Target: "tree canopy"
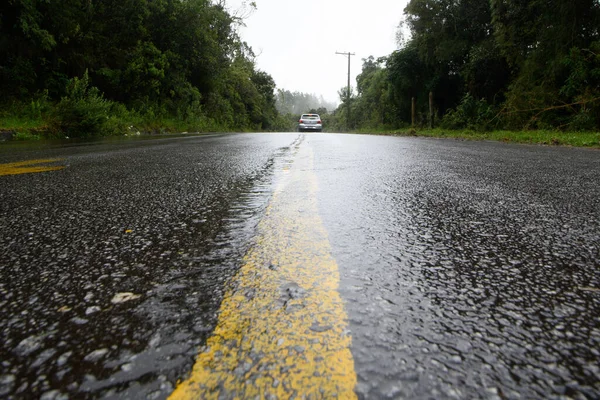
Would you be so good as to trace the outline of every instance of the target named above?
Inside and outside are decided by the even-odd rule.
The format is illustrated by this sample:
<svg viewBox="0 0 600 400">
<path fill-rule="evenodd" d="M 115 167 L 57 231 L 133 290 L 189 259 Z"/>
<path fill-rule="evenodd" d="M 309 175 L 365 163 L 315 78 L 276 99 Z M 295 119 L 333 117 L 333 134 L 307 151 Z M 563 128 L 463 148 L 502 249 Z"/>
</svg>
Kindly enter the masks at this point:
<svg viewBox="0 0 600 400">
<path fill-rule="evenodd" d="M 600 130 L 600 3 L 596 0 L 575 0 L 567 2 L 558 0 L 493 0 L 486 2 L 475 0 L 411 0 L 405 9 L 404 27 L 410 31 L 410 38 L 402 43 L 400 49 L 379 60 L 365 58 L 362 72 L 357 79 L 358 96 L 352 101 L 353 113 L 362 117 L 354 120 L 355 125 L 401 126 L 411 122 L 411 97 L 416 98 L 420 122 L 426 121 L 429 91 L 433 92 L 437 114 L 448 127 L 493 128 L 552 128 L 576 130 Z"/>
<path fill-rule="evenodd" d="M 41 0 L 4 0 L 0 5 L 0 83 L 4 101 L 28 101 L 44 92 L 55 103 L 70 94 L 68 89 L 74 78 L 83 78 L 107 100 L 123 104 L 129 109 L 142 114 L 186 118 L 202 116 L 230 129 L 271 129 L 277 116 L 275 105 L 275 84 L 271 76 L 255 67 L 253 50 L 239 38 L 236 27 L 241 21 L 226 10 L 224 3 L 207 0 L 67 0 L 56 2 Z"/>
</svg>

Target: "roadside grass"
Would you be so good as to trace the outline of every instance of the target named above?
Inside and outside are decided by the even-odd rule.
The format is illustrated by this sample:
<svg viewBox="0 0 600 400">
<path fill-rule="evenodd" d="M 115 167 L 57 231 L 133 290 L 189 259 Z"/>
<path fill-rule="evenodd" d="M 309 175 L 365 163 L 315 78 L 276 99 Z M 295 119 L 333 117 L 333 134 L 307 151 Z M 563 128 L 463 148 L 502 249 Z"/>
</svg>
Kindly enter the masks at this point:
<svg viewBox="0 0 600 400">
<path fill-rule="evenodd" d="M 489 140 L 516 143 L 564 146 L 587 147 L 600 148 L 600 132 L 566 132 L 547 130 L 521 131 L 508 131 L 502 130 L 496 131 L 484 132 L 469 130 L 451 130 L 450 129 L 403 129 L 397 130 L 375 129 L 362 129 L 354 132 L 356 133 L 401 136 L 414 136 L 438 138 L 450 138 L 464 140 Z"/>
<path fill-rule="evenodd" d="M 566 132 L 547 130 L 521 131 L 509 131 L 503 130 L 486 132 L 469 130 L 427 129 L 365 129 L 355 130 L 351 133 L 403 136 L 416 136 L 436 138 L 451 138 L 459 140 L 488 140 L 517 143 L 564 146 L 600 148 L 600 132 Z M 119 136 L 151 135 L 190 132 L 191 133 L 226 132 L 232 129 L 204 116 L 188 119 L 143 116 L 136 113 L 124 113 L 115 117 L 120 126 L 127 126 Z M 13 140 L 29 140 L 52 139 L 58 138 L 49 127 L 48 121 L 39 114 L 35 116 L 20 113 L 0 112 L 0 136 L 8 137 Z"/>
<path fill-rule="evenodd" d="M 191 114 L 172 116 L 163 111 L 157 113 L 151 108 L 143 112 L 128 110 L 124 105 L 90 96 L 82 98 L 64 98 L 57 104 L 50 103 L 45 95 L 40 95 L 40 97 L 28 102 L 0 102 L 0 141 L 41 140 L 119 136 L 163 135 L 174 133 L 203 133 L 240 131 L 240 129 L 217 121 L 202 114 L 195 115 Z M 248 126 L 241 130 L 251 131 L 253 127 Z"/>
<path fill-rule="evenodd" d="M 226 132 L 232 129 L 221 125 L 210 119 L 202 118 L 184 120 L 177 118 L 145 118 L 131 114 L 124 118 L 117 118 L 119 125 L 126 127 L 120 134 L 116 134 L 116 136 L 126 136 L 159 135 L 177 133 L 189 133 Z M 49 126 L 48 121 L 42 118 L 33 118 L 10 115 L 0 115 L 0 134 L 11 140 L 23 141 L 36 140 L 57 139 L 64 138 L 64 135 L 56 134 Z"/>
<path fill-rule="evenodd" d="M 16 131 L 35 128 L 36 129 L 44 126 L 44 121 L 40 118 L 34 118 L 36 119 L 22 117 L 18 116 L 4 116 L 0 115 L 0 130 L 12 130 Z"/>
<path fill-rule="evenodd" d="M 39 140 L 43 137 L 44 133 L 47 129 L 45 122 L 40 118 L 33 118 L 11 115 L 0 115 L 0 133 L 7 132 L 11 134 L 13 140 Z"/>
</svg>

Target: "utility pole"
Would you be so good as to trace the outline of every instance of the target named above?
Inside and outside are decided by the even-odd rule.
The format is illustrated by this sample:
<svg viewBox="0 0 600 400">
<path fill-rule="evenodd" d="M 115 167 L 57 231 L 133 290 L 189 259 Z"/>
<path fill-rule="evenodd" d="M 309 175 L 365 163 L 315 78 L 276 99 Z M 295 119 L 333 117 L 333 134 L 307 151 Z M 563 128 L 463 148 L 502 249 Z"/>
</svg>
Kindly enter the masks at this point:
<svg viewBox="0 0 600 400">
<path fill-rule="evenodd" d="M 348 76 L 347 97 L 347 125 L 348 131 L 350 128 L 350 93 L 351 95 L 350 82 L 351 78 L 350 71 L 350 66 L 351 56 L 356 54 L 355 53 L 345 52 L 337 52 L 336 50 L 336 54 L 340 55 L 344 55 L 348 57 Z"/>
</svg>

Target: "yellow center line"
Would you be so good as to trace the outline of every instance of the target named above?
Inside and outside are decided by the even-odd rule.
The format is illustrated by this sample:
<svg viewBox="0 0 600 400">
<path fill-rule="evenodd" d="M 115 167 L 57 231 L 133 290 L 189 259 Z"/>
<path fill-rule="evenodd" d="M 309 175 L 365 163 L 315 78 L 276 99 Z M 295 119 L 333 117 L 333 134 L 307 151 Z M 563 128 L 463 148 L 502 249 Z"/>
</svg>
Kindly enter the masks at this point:
<svg viewBox="0 0 600 400">
<path fill-rule="evenodd" d="M 350 348 L 351 341 L 343 302 L 338 292 L 339 278 L 338 266 L 332 256 L 326 230 L 318 214 L 316 198 L 317 184 L 316 177 L 312 171 L 313 156 L 310 148 L 301 145 L 292 168 L 282 171 L 286 178 L 276 191 L 258 228 L 259 236 L 256 244 L 244 258 L 244 263 L 225 295 L 221 305 L 218 323 L 213 334 L 199 355 L 189 378 L 177 386 L 169 399 L 241 399 L 250 398 L 285 399 L 295 397 L 313 399 L 327 398 L 356 399 L 354 388 L 357 380 Z"/>
<path fill-rule="evenodd" d="M 64 160 L 62 159 L 39 159 L 35 160 L 31 160 L 2 164 L 0 164 L 0 176 L 13 175 L 54 171 L 60 170 L 65 168 L 64 166 L 52 165 L 43 165 L 46 164 L 53 164 Z"/>
</svg>

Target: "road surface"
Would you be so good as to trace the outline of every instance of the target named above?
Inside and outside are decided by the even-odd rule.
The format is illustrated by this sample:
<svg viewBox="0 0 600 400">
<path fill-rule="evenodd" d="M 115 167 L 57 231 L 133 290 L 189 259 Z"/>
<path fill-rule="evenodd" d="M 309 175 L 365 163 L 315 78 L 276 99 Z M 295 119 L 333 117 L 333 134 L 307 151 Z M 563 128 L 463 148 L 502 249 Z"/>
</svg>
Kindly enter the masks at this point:
<svg viewBox="0 0 600 400">
<path fill-rule="evenodd" d="M 332 134 L 233 134 L 103 142 L 0 146 L 0 398 L 216 398 L 515 399 L 600 399 L 600 152 L 592 150 L 429 139 Z"/>
</svg>

